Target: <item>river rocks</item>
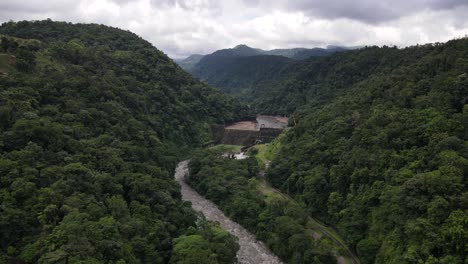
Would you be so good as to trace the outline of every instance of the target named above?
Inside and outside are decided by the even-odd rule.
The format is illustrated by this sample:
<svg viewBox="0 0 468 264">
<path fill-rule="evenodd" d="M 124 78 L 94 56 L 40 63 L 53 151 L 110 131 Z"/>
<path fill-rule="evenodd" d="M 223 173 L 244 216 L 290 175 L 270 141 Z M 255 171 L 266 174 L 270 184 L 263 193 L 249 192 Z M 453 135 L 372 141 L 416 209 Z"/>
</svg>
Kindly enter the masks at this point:
<svg viewBox="0 0 468 264">
<path fill-rule="evenodd" d="M 175 174 L 175 178 L 181 186 L 182 199 L 185 201 L 191 201 L 193 210 L 200 212 L 205 216 L 207 220 L 219 222 L 222 227 L 239 239 L 240 248 L 237 254 L 238 262 L 244 264 L 258 264 L 262 263 L 267 264 L 279 264 L 283 262 L 269 250 L 261 241 L 257 241 L 254 235 L 241 226 L 230 219 L 213 203 L 200 195 L 184 182 L 184 178 L 188 171 L 188 161 L 182 161 L 177 166 Z"/>
</svg>

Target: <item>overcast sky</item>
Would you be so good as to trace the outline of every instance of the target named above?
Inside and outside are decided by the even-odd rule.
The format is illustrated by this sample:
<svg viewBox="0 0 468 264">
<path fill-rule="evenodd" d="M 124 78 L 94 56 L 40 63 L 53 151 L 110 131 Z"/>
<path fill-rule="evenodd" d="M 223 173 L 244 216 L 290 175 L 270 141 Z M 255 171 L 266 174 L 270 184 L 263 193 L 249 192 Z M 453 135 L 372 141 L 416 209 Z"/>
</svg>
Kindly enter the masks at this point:
<svg viewBox="0 0 468 264">
<path fill-rule="evenodd" d="M 141 36 L 172 57 L 179 58 L 195 53 L 206 54 L 222 48 L 232 47 L 238 44 L 246 44 L 253 47 L 265 49 L 301 47 L 324 47 L 328 45 L 356 46 L 361 45 L 394 45 L 403 46 L 433 42 L 441 42 L 468 35 L 468 0 L 304 0 L 0 0 L 0 22 L 24 20 L 36 20 L 50 18 L 54 20 L 105 24 L 129 30 Z"/>
</svg>

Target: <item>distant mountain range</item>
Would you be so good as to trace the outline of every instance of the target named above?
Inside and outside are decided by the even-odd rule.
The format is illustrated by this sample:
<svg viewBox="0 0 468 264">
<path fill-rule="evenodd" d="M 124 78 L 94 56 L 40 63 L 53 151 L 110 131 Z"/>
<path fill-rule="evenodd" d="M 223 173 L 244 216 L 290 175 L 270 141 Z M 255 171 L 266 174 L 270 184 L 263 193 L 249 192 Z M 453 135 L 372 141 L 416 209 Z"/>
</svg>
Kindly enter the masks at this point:
<svg viewBox="0 0 468 264">
<path fill-rule="evenodd" d="M 189 56 L 188 58 L 176 61 L 182 68 L 201 80 L 206 82 L 210 85 L 218 88 L 224 92 L 234 94 L 243 93 L 252 89 L 259 83 L 274 78 L 286 67 L 299 61 L 314 57 L 320 57 L 327 56 L 336 52 L 349 50 L 349 48 L 334 46 L 330 46 L 326 48 L 314 48 L 310 49 L 304 48 L 280 49 L 265 50 L 254 48 L 241 44 L 233 48 L 220 50 L 208 55 L 201 55 L 197 54 Z"/>
<path fill-rule="evenodd" d="M 206 55 L 196 54 L 191 55 L 184 59 L 175 59 L 176 63 L 178 63 L 181 67 L 187 71 L 191 72 L 200 61 L 205 57 L 213 56 L 230 57 L 240 57 L 255 56 L 268 55 L 281 56 L 289 58 L 295 60 L 301 60 L 313 57 L 326 56 L 338 51 L 342 51 L 356 48 L 355 47 L 327 46 L 327 48 L 310 48 L 312 49 L 304 48 L 278 49 L 268 50 L 264 50 L 250 47 L 244 44 L 240 44 L 233 48 L 227 49 L 223 49 L 216 51 L 211 54 Z"/>
</svg>

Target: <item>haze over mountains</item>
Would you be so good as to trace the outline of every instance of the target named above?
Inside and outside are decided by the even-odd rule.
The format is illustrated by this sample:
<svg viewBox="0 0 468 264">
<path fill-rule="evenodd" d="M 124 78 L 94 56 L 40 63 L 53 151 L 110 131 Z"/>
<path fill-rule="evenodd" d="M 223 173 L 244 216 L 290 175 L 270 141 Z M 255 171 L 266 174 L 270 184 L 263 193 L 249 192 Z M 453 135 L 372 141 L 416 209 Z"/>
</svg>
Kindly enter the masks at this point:
<svg viewBox="0 0 468 264">
<path fill-rule="evenodd" d="M 280 49 L 264 50 L 250 47 L 244 44 L 240 44 L 232 48 L 219 50 L 207 55 L 194 54 L 184 59 L 174 59 L 181 67 L 187 71 L 191 72 L 195 67 L 203 58 L 208 57 L 242 57 L 255 56 L 268 55 L 281 56 L 296 60 L 300 60 L 305 59 L 310 57 L 325 56 L 333 53 L 339 51 L 347 50 L 357 48 L 355 47 L 351 48 L 336 46 L 331 46 L 331 45 L 326 48 L 302 48 Z"/>
</svg>

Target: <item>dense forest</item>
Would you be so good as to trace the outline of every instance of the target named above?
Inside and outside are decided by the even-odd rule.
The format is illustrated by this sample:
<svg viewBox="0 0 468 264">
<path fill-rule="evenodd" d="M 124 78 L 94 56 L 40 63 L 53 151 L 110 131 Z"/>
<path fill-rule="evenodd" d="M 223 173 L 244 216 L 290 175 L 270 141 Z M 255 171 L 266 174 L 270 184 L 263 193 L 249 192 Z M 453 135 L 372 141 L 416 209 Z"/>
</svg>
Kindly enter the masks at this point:
<svg viewBox="0 0 468 264">
<path fill-rule="evenodd" d="M 226 93 L 233 94 L 245 100 L 249 98 L 251 91 L 261 84 L 268 82 L 274 82 L 284 68 L 294 64 L 298 61 L 307 59 L 311 57 L 320 57 L 327 56 L 334 53 L 347 50 L 347 48 L 331 46 L 325 49 L 321 48 L 308 49 L 304 48 L 264 50 L 252 48 L 245 45 L 239 45 L 231 49 L 224 49 L 216 51 L 211 54 L 203 56 L 199 55 L 193 55 L 184 60 L 179 60 L 178 63 L 186 70 L 196 77 L 202 80 Z"/>
<path fill-rule="evenodd" d="M 224 93 L 235 95 L 242 98 L 250 96 L 253 90 L 260 84 L 271 82 L 277 78 L 284 69 L 294 62 L 293 60 L 282 56 L 263 55 L 257 56 L 241 56 L 231 57 L 217 56 L 204 58 L 192 71 L 193 75 L 205 81 L 209 84 L 220 89 Z"/>
<path fill-rule="evenodd" d="M 269 55 L 256 56 L 258 64 L 236 55 L 230 68 L 238 78 L 219 72 L 213 76 L 230 85 L 229 92 L 236 93 L 243 87 L 240 97 L 250 103 L 257 113 L 289 115 L 291 128 L 282 135 L 266 177 L 269 182 L 295 200 L 270 199 L 258 186 L 258 162 L 253 158 L 239 161 L 223 158 L 217 151 L 192 151 L 212 138 L 209 124 L 233 121 L 252 117 L 250 109 L 192 77 L 151 44 L 130 32 L 94 24 L 72 24 L 47 20 L 3 23 L 0 29 L 0 263 L 235 263 L 238 246 L 235 238 L 217 225 L 197 216 L 181 198 L 179 187 L 172 177 L 176 163 L 192 154 L 189 182 L 199 192 L 218 204 L 228 215 L 254 233 L 287 263 L 333 263 L 336 254 L 312 238 L 306 229 L 307 216 L 313 216 L 333 227 L 344 237 L 363 263 L 462 264 L 467 262 L 468 244 L 468 42 L 467 38 L 401 49 L 394 47 L 369 47 L 291 62 L 288 58 Z M 249 55 L 259 51 L 240 46 L 238 52 Z"/>
<path fill-rule="evenodd" d="M 362 263 L 466 263 L 468 250 L 468 193 L 466 188 L 468 176 L 468 38 L 399 49 L 395 47 L 367 47 L 359 50 L 337 53 L 328 57 L 312 58 L 283 68 L 278 76 L 259 82 L 244 95 L 259 112 L 270 114 L 289 114 L 291 127 L 282 138 L 280 146 L 266 175 L 268 181 L 306 207 L 307 213 L 336 228 L 358 255 Z M 265 225 L 264 218 L 281 216 L 281 210 L 274 211 L 280 215 L 263 212 L 270 206 L 253 194 L 249 180 L 252 175 L 231 164 L 235 161 L 220 161 L 212 158 L 204 161 L 195 160 L 191 182 L 200 192 L 216 202 L 232 217 L 255 232 L 280 256 L 289 262 L 307 263 L 311 261 L 296 246 L 294 252 L 282 251 L 295 235 L 286 231 L 295 229 L 274 230 L 275 220 Z M 277 231 L 283 234 L 281 246 L 276 245 L 274 239 Z M 270 227 L 265 236 L 264 226 Z M 257 218 L 254 223 L 248 214 Z"/>
<path fill-rule="evenodd" d="M 266 195 L 259 190 L 259 183 L 261 179 L 257 177 L 259 170 L 259 164 L 254 156 L 243 160 L 230 159 L 222 156 L 220 152 L 215 150 L 199 151 L 193 155 L 190 165 L 190 174 L 187 180 L 198 192 L 217 204 L 229 217 L 252 232 L 270 248 L 273 252 L 287 263 L 301 263 L 332 264 L 337 262 L 331 250 L 314 239 L 307 227 L 307 210 L 303 205 L 286 200 L 279 197 Z"/>
<path fill-rule="evenodd" d="M 366 47 L 358 50 L 339 52 L 327 57 L 316 57 L 301 61 L 294 64 L 282 71 L 280 76 L 272 80 L 257 83 L 256 87 L 242 99 L 249 100 L 255 106 L 257 112 L 275 114 L 290 114 L 294 112 L 304 112 L 309 113 L 329 103 L 339 96 L 351 93 L 353 87 L 366 85 L 368 89 L 362 88 L 368 93 L 383 85 L 397 86 L 388 79 L 401 77 L 398 81 L 398 87 L 393 89 L 401 90 L 407 93 L 405 100 L 417 95 L 414 85 L 426 86 L 424 92 L 428 92 L 433 87 L 423 84 L 441 74 L 440 78 L 457 77 L 466 72 L 466 39 L 452 40 L 444 45 L 440 43 L 414 46 L 402 49 L 395 47 Z M 381 94 L 376 94 L 370 99 L 393 100 L 396 98 L 385 97 Z M 457 94 L 462 101 L 462 94 L 458 91 L 452 91 Z M 451 76 L 444 75 L 451 71 Z M 406 107 L 412 108 L 412 104 Z"/>
<path fill-rule="evenodd" d="M 71 24 L 47 20 L 31 22 L 9 22 L 1 25 L 0 70 L 0 263 L 199 263 L 200 258 L 209 263 L 233 263 L 238 246 L 235 238 L 214 224 L 198 219 L 188 204 L 181 201 L 179 185 L 173 180 L 173 171 L 177 162 L 204 141 L 211 139 L 209 124 L 237 119 L 247 114 L 246 109 L 230 98 L 192 78 L 164 54 L 133 33 L 95 24 Z"/>
<path fill-rule="evenodd" d="M 357 252 L 363 263 L 465 263 L 468 249 L 468 194 L 467 190 L 468 160 L 468 38 L 401 49 L 389 47 L 373 47 L 335 54 L 329 57 L 311 59 L 295 65 L 282 81 L 257 89 L 252 96 L 258 103 L 257 108 L 269 113 L 290 113 L 293 127 L 286 135 L 266 177 L 271 183 L 307 206 L 309 214 L 316 216 L 328 224 L 335 226 Z"/>
</svg>

